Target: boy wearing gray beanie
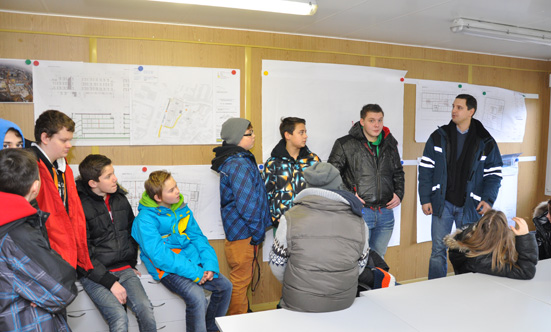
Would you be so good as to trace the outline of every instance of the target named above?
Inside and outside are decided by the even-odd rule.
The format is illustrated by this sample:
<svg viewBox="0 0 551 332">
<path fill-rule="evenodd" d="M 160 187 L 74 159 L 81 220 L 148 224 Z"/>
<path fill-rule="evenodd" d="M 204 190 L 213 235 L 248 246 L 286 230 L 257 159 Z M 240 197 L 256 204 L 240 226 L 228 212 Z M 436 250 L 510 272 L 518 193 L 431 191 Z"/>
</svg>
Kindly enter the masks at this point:
<svg viewBox="0 0 551 332">
<path fill-rule="evenodd" d="M 254 145 L 255 135 L 250 121 L 242 118 L 230 118 L 222 125 L 221 137 L 224 141 L 223 145 L 214 149 L 215 157 L 212 161 L 212 169 L 220 174 L 220 185 L 221 215 L 226 238 L 225 245 L 225 254 L 231 270 L 229 278 L 233 285 L 231 300 L 227 315 L 246 313 L 248 309 L 247 289 L 252 280 L 252 274 L 251 267 L 257 252 L 257 246 L 264 241 L 265 228 L 271 225 L 271 220 L 266 191 L 254 155 L 249 151 Z"/>
</svg>

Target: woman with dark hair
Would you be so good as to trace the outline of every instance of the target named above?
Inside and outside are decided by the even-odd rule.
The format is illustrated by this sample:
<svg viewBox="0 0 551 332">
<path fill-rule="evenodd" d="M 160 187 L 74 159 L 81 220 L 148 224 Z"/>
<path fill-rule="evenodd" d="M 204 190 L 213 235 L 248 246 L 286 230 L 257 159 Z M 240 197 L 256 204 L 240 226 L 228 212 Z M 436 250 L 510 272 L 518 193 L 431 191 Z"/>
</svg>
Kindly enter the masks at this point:
<svg viewBox="0 0 551 332">
<path fill-rule="evenodd" d="M 445 237 L 444 242 L 449 248 L 449 257 L 456 274 L 475 272 L 517 279 L 532 279 L 535 274 L 538 257 L 538 251 L 535 236 L 529 232 L 526 220 L 517 217 L 513 218 L 517 227 L 509 226 L 504 212 L 494 210 L 490 210 L 477 222 L 455 232 Z"/>
</svg>

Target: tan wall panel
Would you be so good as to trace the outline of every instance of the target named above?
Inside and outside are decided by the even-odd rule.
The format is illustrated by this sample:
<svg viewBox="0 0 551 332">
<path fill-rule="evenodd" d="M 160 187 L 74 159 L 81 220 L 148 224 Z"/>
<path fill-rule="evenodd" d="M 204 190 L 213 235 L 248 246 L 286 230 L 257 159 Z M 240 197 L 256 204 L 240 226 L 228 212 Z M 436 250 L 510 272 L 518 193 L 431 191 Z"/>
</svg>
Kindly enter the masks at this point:
<svg viewBox="0 0 551 332">
<path fill-rule="evenodd" d="M 12 33 L 0 32 L 0 52 L 3 58 L 43 60 L 78 61 L 87 61 L 89 52 L 88 49 L 88 38 L 37 35 L 20 33 Z"/>
<path fill-rule="evenodd" d="M 1 12 L 0 17 L 0 58 L 32 58 L 46 60 L 89 61 L 89 39 L 97 39 L 97 62 L 106 63 L 235 68 L 241 70 L 241 114 L 252 121 L 257 136 L 256 145 L 252 150 L 261 164 L 262 118 L 262 59 L 374 66 L 408 71 L 406 78 L 466 82 L 471 78 L 473 84 L 496 86 L 539 95 L 539 99 L 526 101 L 528 113 L 527 128 L 524 143 L 499 144 L 503 153 L 523 152 L 523 156 L 537 155 L 537 161 L 520 163 L 517 213 L 527 218 L 535 203 L 544 199 L 543 192 L 547 150 L 546 145 L 549 128 L 549 74 L 551 67 L 550 62 L 424 48 L 326 38 L 186 26 L 17 14 Z M 406 187 L 402 210 L 401 245 L 388 250 L 386 258 L 398 280 L 406 280 L 426 277 L 431 243 L 416 244 L 416 166 L 406 166 Z M 92 149 L 107 155 L 118 165 L 176 165 L 209 164 L 213 156 L 212 145 L 199 146 L 127 146 L 75 147 L 68 158 L 71 163 L 79 163 Z M 406 83 L 404 98 L 404 126 L 403 159 L 412 160 L 422 155 L 424 143 L 414 143 L 415 103 L 415 86 Z M 253 295 L 253 304 L 277 302 L 281 294 L 281 284 L 273 277 L 267 264 L 261 261 L 261 279 L 257 290 Z M 33 137 L 33 105 L 17 104 L 0 104 L 0 116 L 19 123 L 26 137 Z M 223 240 L 210 241 L 218 255 L 222 273 L 230 275 L 225 258 Z M 250 78 L 250 91 L 245 84 L 246 78 Z M 250 61 L 250 67 L 246 67 L 246 60 Z M 246 59 L 247 51 L 251 58 Z"/>
</svg>

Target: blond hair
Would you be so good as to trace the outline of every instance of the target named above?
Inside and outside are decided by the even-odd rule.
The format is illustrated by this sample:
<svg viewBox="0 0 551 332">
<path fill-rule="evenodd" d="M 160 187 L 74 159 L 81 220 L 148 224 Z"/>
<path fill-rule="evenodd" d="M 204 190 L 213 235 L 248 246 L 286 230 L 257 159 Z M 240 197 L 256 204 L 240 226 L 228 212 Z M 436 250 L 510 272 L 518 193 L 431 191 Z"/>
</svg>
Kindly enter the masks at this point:
<svg viewBox="0 0 551 332">
<path fill-rule="evenodd" d="M 155 195 L 157 195 L 158 199 L 162 199 L 162 192 L 164 183 L 171 177 L 171 173 L 165 170 L 154 171 L 154 172 L 150 173 L 149 178 L 145 181 L 144 185 L 146 192 L 151 199 L 155 199 Z"/>
</svg>

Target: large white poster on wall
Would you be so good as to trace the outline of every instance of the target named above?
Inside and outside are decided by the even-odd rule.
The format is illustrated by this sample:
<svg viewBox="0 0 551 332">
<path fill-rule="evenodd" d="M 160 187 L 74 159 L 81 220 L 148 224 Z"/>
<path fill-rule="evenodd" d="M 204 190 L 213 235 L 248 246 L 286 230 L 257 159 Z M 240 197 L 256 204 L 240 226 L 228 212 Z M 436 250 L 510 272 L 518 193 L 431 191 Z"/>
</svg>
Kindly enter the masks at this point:
<svg viewBox="0 0 551 332">
<path fill-rule="evenodd" d="M 60 61 L 37 61 L 37 65 L 33 66 L 35 101 L 35 119 L 47 109 L 54 109 L 65 113 L 73 119 L 76 126 L 72 143 L 77 146 L 90 145 L 182 145 L 215 144 L 220 143 L 219 133 L 222 124 L 228 117 L 240 117 L 240 71 L 236 69 L 106 64 Z"/>
<path fill-rule="evenodd" d="M 359 121 L 361 108 L 369 103 L 379 104 L 385 113 L 384 125 L 388 127 L 399 143 L 399 150 L 401 156 L 403 138 L 404 86 L 402 78 L 406 75 L 406 71 L 360 66 L 317 63 L 263 60 L 262 77 L 262 140 L 263 162 L 269 157 L 272 149 L 281 138 L 279 131 L 281 117 L 293 116 L 305 119 L 308 136 L 307 146 L 325 162 L 328 158 L 332 147 L 336 139 L 347 134 L 353 123 Z M 389 245 L 398 245 L 400 232 L 400 206 L 394 210 L 396 221 L 392 238 Z"/>
<path fill-rule="evenodd" d="M 144 183 L 148 178 L 151 172 L 159 170 L 166 170 L 170 172 L 177 183 L 181 194 L 184 196 L 184 202 L 188 204 L 194 215 L 203 233 L 209 240 L 218 239 L 224 239 L 225 235 L 222 224 L 220 213 L 219 178 L 218 174 L 210 169 L 210 165 L 159 166 L 132 166 L 114 165 L 115 173 L 119 184 L 128 191 L 127 197 L 136 215 L 138 214 L 138 205 L 144 191 Z M 71 165 L 76 178 L 78 175 L 78 165 Z"/>
<path fill-rule="evenodd" d="M 424 80 L 417 80 L 416 89 L 416 105 L 415 138 L 416 142 L 426 142 L 432 132 L 440 126 L 450 123 L 451 117 L 452 105 L 457 95 L 462 94 L 469 94 L 477 99 L 477 110 L 474 117 L 483 123 L 484 127 L 488 130 L 497 142 L 523 142 L 526 123 L 526 114 L 525 98 L 522 93 L 500 88 L 460 83 Z"/>
</svg>

